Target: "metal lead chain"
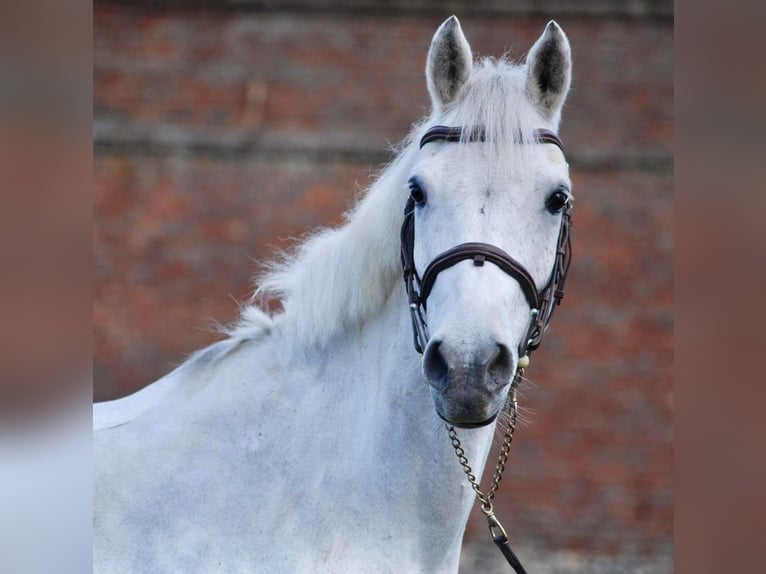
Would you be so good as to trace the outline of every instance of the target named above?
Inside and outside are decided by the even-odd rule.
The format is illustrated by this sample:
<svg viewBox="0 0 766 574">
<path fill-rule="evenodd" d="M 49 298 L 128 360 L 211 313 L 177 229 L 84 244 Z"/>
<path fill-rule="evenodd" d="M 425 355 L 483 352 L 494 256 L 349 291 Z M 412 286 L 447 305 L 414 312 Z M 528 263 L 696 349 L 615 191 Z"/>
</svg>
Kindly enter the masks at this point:
<svg viewBox="0 0 766 574">
<path fill-rule="evenodd" d="M 526 571 L 510 546 L 508 536 L 504 528 L 495 516 L 492 502 L 501 481 L 509 453 L 517 420 L 517 412 L 518 408 L 516 392 L 516 388 L 524 373 L 524 367 L 519 367 L 511 386 L 510 424 L 506 430 L 489 490 L 484 494 L 481 490 L 463 449 L 461 443 L 453 426 L 447 427 L 450 440 L 465 474 L 480 503 L 480 508 L 487 520 L 490 534 L 494 542 L 516 574 L 526 574 Z"/>
<path fill-rule="evenodd" d="M 485 516 L 489 517 L 494 515 L 492 501 L 501 481 L 513 439 L 517 418 L 517 408 L 516 385 L 523 375 L 524 369 L 520 367 L 511 388 L 510 423 L 507 427 L 500 451 L 490 487 L 486 494 L 482 492 L 463 449 L 454 426 L 447 426 L 448 434 L 458 459 L 465 474 L 480 503 L 480 507 Z"/>
</svg>

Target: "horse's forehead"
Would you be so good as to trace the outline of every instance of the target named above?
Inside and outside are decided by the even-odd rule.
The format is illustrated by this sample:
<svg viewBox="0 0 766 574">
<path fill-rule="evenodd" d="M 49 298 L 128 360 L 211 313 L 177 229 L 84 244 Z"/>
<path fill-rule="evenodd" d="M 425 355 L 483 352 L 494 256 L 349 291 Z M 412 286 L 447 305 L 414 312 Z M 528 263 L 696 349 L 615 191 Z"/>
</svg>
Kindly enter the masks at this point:
<svg viewBox="0 0 766 574">
<path fill-rule="evenodd" d="M 484 186 L 499 181 L 514 181 L 531 184 L 541 179 L 559 180 L 568 178 L 568 165 L 562 151 L 557 146 L 540 144 L 530 148 L 524 145 L 492 146 L 477 142 L 466 144 L 442 144 L 442 147 L 424 155 L 423 160 L 428 172 L 434 173 L 441 179 L 449 179 L 466 187 L 474 185 Z"/>
</svg>

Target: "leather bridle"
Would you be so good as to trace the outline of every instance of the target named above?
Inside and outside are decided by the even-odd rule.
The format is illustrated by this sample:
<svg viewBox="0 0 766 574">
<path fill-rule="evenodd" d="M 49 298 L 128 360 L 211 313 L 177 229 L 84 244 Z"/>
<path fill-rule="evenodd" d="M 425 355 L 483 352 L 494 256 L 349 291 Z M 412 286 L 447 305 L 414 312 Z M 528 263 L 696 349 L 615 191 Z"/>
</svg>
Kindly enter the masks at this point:
<svg viewBox="0 0 766 574">
<path fill-rule="evenodd" d="M 572 204 L 568 201 L 563 208 L 554 264 L 549 281 L 542 290 L 538 290 L 533 278 L 523 265 L 500 248 L 494 245 L 478 242 L 463 243 L 439 254 L 428 265 L 421 278 L 416 269 L 414 261 L 415 221 L 415 200 L 410 196 L 406 204 L 400 236 L 403 277 L 411 314 L 415 349 L 419 353 L 423 353 L 429 338 L 428 329 L 424 314 L 427 308 L 427 300 L 439 273 L 461 261 L 471 259 L 476 266 L 483 266 L 485 262 L 490 262 L 515 279 L 520 286 L 530 307 L 531 315 L 526 335 L 519 345 L 518 354 L 520 359 L 537 349 L 548 326 L 555 308 L 561 301 L 564 295 L 564 286 L 571 259 Z M 467 131 L 460 127 L 434 126 L 425 133 L 420 142 L 420 148 L 431 142 L 468 142 L 485 141 L 485 130 L 478 126 Z M 564 151 L 563 144 L 556 134 L 546 129 L 538 129 L 533 132 L 534 143 L 554 144 Z"/>
<path fill-rule="evenodd" d="M 510 424 L 506 430 L 491 488 L 486 495 L 481 491 L 453 426 L 447 425 L 451 442 L 460 463 L 480 503 L 481 510 L 487 519 L 490 533 L 494 542 L 517 574 L 526 574 L 524 567 L 511 548 L 506 531 L 495 516 L 492 500 L 502 477 L 514 432 L 517 412 L 515 389 L 529 363 L 529 354 L 539 346 L 555 309 L 564 297 L 564 286 L 572 255 L 571 245 L 572 205 L 568 200 L 563 207 L 554 263 L 548 283 L 542 290 L 538 289 L 531 275 L 522 264 L 497 246 L 479 242 L 471 242 L 460 244 L 437 255 L 427 266 L 421 278 L 416 269 L 414 259 L 415 221 L 415 200 L 411 195 L 407 200 L 400 236 L 403 277 L 411 315 L 415 350 L 423 354 L 429 339 L 428 327 L 424 317 L 428 297 L 440 272 L 464 260 L 472 260 L 477 267 L 490 262 L 517 281 L 530 307 L 531 313 L 526 335 L 519 344 L 517 368 L 511 383 Z M 420 148 L 431 142 L 481 142 L 486 140 L 484 128 L 477 127 L 466 130 L 460 127 L 434 126 L 425 133 L 420 142 Z M 563 144 L 556 134 L 546 129 L 538 129 L 533 132 L 534 143 L 557 145 L 563 153 Z"/>
<path fill-rule="evenodd" d="M 473 260 L 474 265 L 482 266 L 487 262 L 497 266 L 517 282 L 529 304 L 530 316 L 526 334 L 519 345 L 519 359 L 511 385 L 510 423 L 507 427 L 490 490 L 485 495 L 480 489 L 454 427 L 447 424 L 450 440 L 460 463 L 480 503 L 480 507 L 486 518 L 492 540 L 517 574 L 527 574 L 521 562 L 511 548 L 507 533 L 495 515 L 492 500 L 502 477 L 516 424 L 516 387 L 529 363 L 529 353 L 538 348 L 555 310 L 564 296 L 564 284 L 572 257 L 572 202 L 567 200 L 562 209 L 558 240 L 556 244 L 556 255 L 548 284 L 542 289 L 538 289 L 532 276 L 523 265 L 497 246 L 478 242 L 462 243 L 437 255 L 428 265 L 421 279 L 415 267 L 415 200 L 411 194 L 404 209 L 404 220 L 400 234 L 402 267 L 405 287 L 412 320 L 412 328 L 415 350 L 422 354 L 428 343 L 428 327 L 424 315 L 430 294 L 439 273 L 464 260 Z M 466 129 L 459 127 L 433 126 L 420 139 L 420 147 L 432 142 L 486 142 L 485 130 L 481 127 Z M 564 146 L 558 136 L 549 130 L 537 129 L 532 134 L 534 143 L 556 145 L 563 152 Z M 518 141 L 525 141 L 519 136 Z"/>
</svg>

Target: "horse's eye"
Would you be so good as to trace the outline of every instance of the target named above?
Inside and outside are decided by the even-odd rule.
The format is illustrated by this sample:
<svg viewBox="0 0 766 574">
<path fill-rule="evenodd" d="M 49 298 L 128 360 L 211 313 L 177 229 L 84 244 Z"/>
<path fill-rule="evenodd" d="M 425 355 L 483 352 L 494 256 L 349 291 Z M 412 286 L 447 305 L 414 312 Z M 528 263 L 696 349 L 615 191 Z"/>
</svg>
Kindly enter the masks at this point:
<svg viewBox="0 0 766 574">
<path fill-rule="evenodd" d="M 408 181 L 408 185 L 410 190 L 410 195 L 416 205 L 421 206 L 425 204 L 426 200 L 426 196 L 425 192 L 421 187 L 416 177 L 412 176 Z"/>
<path fill-rule="evenodd" d="M 549 195 L 545 203 L 546 208 L 551 214 L 559 213 L 568 202 L 569 200 L 569 196 L 563 188 L 559 188 Z"/>
</svg>

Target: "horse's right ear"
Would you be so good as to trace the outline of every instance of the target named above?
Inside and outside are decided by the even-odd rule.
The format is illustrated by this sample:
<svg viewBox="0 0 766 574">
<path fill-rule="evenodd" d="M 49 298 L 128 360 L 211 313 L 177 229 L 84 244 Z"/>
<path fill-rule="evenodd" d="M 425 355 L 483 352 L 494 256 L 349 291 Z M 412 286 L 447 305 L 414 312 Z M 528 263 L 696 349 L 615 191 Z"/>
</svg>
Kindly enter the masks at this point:
<svg viewBox="0 0 766 574">
<path fill-rule="evenodd" d="M 468 78 L 472 69 L 472 55 L 470 47 L 463 33 L 458 19 L 453 15 L 440 26 L 433 37 L 427 59 L 426 70 L 427 84 L 434 108 L 439 109 L 445 107 L 453 101 L 461 88 Z"/>
</svg>

